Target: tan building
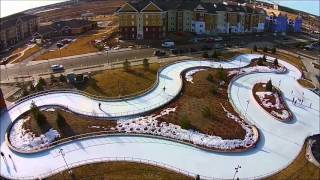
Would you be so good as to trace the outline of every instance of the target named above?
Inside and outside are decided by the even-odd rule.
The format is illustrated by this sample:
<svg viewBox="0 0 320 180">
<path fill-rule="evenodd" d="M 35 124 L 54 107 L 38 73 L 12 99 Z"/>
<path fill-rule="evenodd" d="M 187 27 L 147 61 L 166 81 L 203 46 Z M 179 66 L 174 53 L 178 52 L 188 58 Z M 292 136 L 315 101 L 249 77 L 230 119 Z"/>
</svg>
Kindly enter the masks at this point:
<svg viewBox="0 0 320 180">
<path fill-rule="evenodd" d="M 227 3 L 221 1 L 207 0 L 174 0 L 170 1 L 164 0 L 154 0 L 150 1 L 142 0 L 135 0 L 137 1 L 127 3 L 118 10 L 119 20 L 119 30 L 123 39 L 159 39 L 164 38 L 167 32 L 192 32 L 198 34 L 236 33 L 241 33 L 260 32 L 264 30 L 264 23 L 266 15 L 263 10 L 246 4 L 240 4 L 231 2 Z"/>
<path fill-rule="evenodd" d="M 0 50 L 2 50 L 19 42 L 33 35 L 38 29 L 38 20 L 37 16 L 25 14 L 23 13 L 16 13 L 18 14 L 11 15 L 0 19 L 1 26 L 0 43 Z"/>
</svg>

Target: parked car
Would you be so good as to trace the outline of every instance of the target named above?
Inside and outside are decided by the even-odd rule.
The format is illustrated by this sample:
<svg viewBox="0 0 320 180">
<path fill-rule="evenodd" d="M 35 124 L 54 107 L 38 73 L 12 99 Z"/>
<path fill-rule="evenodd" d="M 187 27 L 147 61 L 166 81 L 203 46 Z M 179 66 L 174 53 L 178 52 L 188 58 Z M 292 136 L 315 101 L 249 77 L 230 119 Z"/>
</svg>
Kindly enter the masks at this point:
<svg viewBox="0 0 320 180">
<path fill-rule="evenodd" d="M 223 41 L 223 38 L 221 37 L 215 37 L 214 40 L 216 42 Z"/>
<path fill-rule="evenodd" d="M 166 52 L 158 50 L 157 49 L 154 53 L 155 56 L 165 56 L 166 54 Z"/>
<path fill-rule="evenodd" d="M 201 50 L 204 51 L 208 50 L 212 50 L 212 47 L 210 47 L 206 45 L 205 45 L 203 46 L 202 46 Z"/>
<path fill-rule="evenodd" d="M 172 41 L 167 41 L 163 42 L 161 46 L 165 48 L 174 48 L 175 47 L 175 43 Z"/>
<path fill-rule="evenodd" d="M 60 64 L 54 64 L 56 65 L 51 65 L 51 70 L 54 72 L 59 72 L 64 70 L 64 66 Z"/>
<path fill-rule="evenodd" d="M 170 50 L 172 54 L 178 54 L 178 50 L 176 49 L 172 49 Z"/>
<path fill-rule="evenodd" d="M 189 51 L 189 52 L 194 53 L 192 52 L 197 52 L 198 50 L 194 48 L 190 48 Z"/>
</svg>

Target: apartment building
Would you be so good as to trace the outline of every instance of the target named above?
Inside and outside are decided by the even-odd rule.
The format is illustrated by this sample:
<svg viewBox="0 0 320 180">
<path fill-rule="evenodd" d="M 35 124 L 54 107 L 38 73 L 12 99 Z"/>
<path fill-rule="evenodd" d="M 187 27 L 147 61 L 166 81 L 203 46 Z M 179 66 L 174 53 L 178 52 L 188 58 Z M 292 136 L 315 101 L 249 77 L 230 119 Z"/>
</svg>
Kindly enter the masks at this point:
<svg viewBox="0 0 320 180">
<path fill-rule="evenodd" d="M 18 13 L 13 15 L 2 18 L 0 18 L 1 31 L 0 32 L 0 50 L 2 50 L 19 42 L 33 35 L 38 29 L 38 20 L 37 16 L 25 14 L 26 13 Z"/>
<path fill-rule="evenodd" d="M 268 9 L 266 10 L 267 14 L 265 25 L 265 27 L 266 31 L 271 32 L 279 33 L 296 32 L 301 32 L 302 24 L 302 18 L 301 16 L 288 13 L 286 13 L 276 10 L 272 9 Z"/>
<path fill-rule="evenodd" d="M 264 25 L 266 14 L 264 10 L 248 5 L 235 3 L 233 2 L 227 3 L 219 1 L 205 0 L 176 0 L 172 1 L 166 0 L 154 0 L 150 1 L 146 0 L 142 0 L 138 1 L 132 1 L 127 3 L 118 10 L 117 12 L 119 16 L 119 30 L 123 39 L 160 39 L 165 37 L 167 32 L 192 32 L 198 34 L 238 33 L 260 32 L 264 31 Z"/>
</svg>

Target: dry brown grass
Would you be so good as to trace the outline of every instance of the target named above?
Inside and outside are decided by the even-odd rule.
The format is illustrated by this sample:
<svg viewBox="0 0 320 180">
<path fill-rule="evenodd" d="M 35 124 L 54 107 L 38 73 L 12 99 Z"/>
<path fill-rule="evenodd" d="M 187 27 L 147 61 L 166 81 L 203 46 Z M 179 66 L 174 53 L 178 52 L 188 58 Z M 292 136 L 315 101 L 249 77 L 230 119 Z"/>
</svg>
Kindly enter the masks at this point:
<svg viewBox="0 0 320 180">
<path fill-rule="evenodd" d="M 219 93 L 213 96 L 212 90 L 213 86 L 216 86 L 218 81 L 217 74 L 217 70 L 209 69 L 211 70 L 202 71 L 194 75 L 193 84 L 185 81 L 185 86 L 182 95 L 175 101 L 168 105 L 170 107 L 177 107 L 176 112 L 163 117 L 158 120 L 180 125 L 181 124 L 181 120 L 184 116 L 189 120 L 192 126 L 199 131 L 204 133 L 221 137 L 227 139 L 244 138 L 245 132 L 240 126 L 240 125 L 233 120 L 228 118 L 221 105 L 221 104 L 230 112 L 235 115 L 237 115 L 233 108 L 228 100 L 227 90 L 228 86 L 228 83 L 226 83 L 220 87 Z M 205 107 L 208 107 L 212 113 L 212 117 L 204 117 L 202 112 Z M 209 74 L 213 75 L 215 83 L 210 82 L 206 79 Z"/>
<path fill-rule="evenodd" d="M 283 60 L 293 65 L 299 69 L 301 71 L 306 71 L 306 68 L 303 63 L 302 60 L 297 57 L 287 54 L 280 52 L 276 52 L 276 54 L 261 52 L 263 51 L 259 51 L 259 53 L 267 55 L 273 57 Z"/>
<path fill-rule="evenodd" d="M 320 178 L 320 169 L 311 163 L 305 158 L 306 148 L 306 142 L 305 144 L 302 149 L 302 150 L 298 156 L 294 161 L 293 163 L 288 166 L 288 167 L 277 174 L 272 176 L 268 178 L 265 179 L 268 180 L 319 180 Z"/>
<path fill-rule="evenodd" d="M 46 60 L 56 58 L 71 56 L 85 54 L 89 53 L 98 52 L 98 49 L 91 43 L 93 40 L 100 39 L 111 34 L 113 31 L 114 33 L 115 28 L 108 28 L 108 30 L 104 31 L 95 31 L 96 33 L 94 34 L 84 35 L 77 37 L 76 41 L 71 43 L 66 47 L 60 50 L 53 51 L 50 51 L 39 56 L 34 60 L 40 60 Z M 61 50 L 61 55 L 60 57 L 60 52 Z"/>
<path fill-rule="evenodd" d="M 312 89 L 315 88 L 315 85 L 310 81 L 306 79 L 299 79 L 298 81 L 300 85 L 301 85 L 306 88 Z"/>
<path fill-rule="evenodd" d="M 47 125 L 44 126 L 40 128 L 35 120 L 30 113 L 25 116 L 30 116 L 31 118 L 23 125 L 25 130 L 26 129 L 32 131 L 35 135 L 39 136 L 43 134 L 43 130 L 46 129 L 46 130 L 52 128 L 58 131 L 59 131 L 60 135 L 61 135 L 60 139 L 76 135 L 88 133 L 96 132 L 104 130 L 108 130 L 111 126 L 112 127 L 116 126 L 116 122 L 111 120 L 107 120 L 103 121 L 89 117 L 81 116 L 79 116 L 70 112 L 67 112 L 62 110 L 59 110 L 55 111 L 42 111 L 42 113 L 46 116 L 47 120 Z M 56 120 L 57 116 L 57 112 L 58 112 L 65 118 L 66 124 L 64 127 L 60 129 L 58 125 Z M 96 128 L 98 126 L 101 128 Z M 96 126 L 94 127 L 91 126 Z"/>
<path fill-rule="evenodd" d="M 98 72 L 92 75 L 92 77 L 89 81 L 85 87 L 80 89 L 91 94 L 107 97 L 118 97 L 119 95 L 124 96 L 132 94 L 142 93 L 144 91 L 150 88 L 154 84 L 156 80 L 157 72 L 161 66 L 158 64 L 150 64 L 149 70 L 144 70 L 142 66 L 136 66 L 132 67 L 130 71 L 127 72 L 122 69 L 109 70 Z"/>
<path fill-rule="evenodd" d="M 74 175 L 74 179 L 92 179 L 99 180 L 97 179 L 124 180 L 122 179 L 131 180 L 191 180 L 194 179 L 186 176 L 169 170 L 154 166 L 140 163 L 126 162 L 109 162 L 107 163 L 99 163 L 82 166 L 72 169 Z M 65 171 L 48 178 L 48 180 L 58 180 L 63 179 L 65 180 L 72 179 L 70 175 Z"/>
<path fill-rule="evenodd" d="M 17 63 L 21 62 L 27 58 L 34 54 L 40 50 L 40 47 L 36 45 L 35 46 L 31 48 L 24 52 L 24 55 L 14 61 L 13 63 Z"/>
</svg>

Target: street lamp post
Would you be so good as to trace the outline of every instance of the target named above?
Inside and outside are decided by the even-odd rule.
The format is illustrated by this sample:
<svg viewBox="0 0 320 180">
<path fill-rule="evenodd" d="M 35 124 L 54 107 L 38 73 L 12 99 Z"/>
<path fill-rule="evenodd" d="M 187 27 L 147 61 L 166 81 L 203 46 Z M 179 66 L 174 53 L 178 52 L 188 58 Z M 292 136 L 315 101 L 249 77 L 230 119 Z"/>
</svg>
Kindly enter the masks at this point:
<svg viewBox="0 0 320 180">
<path fill-rule="evenodd" d="M 239 169 L 242 167 L 239 165 L 237 165 L 236 169 L 235 167 L 235 172 L 233 178 L 233 180 L 234 180 L 236 175 L 239 171 Z M 238 178 L 237 177 L 237 179 L 238 179 Z"/>
<path fill-rule="evenodd" d="M 71 174 L 72 174 L 72 171 L 69 167 L 65 158 L 65 155 L 62 148 L 61 149 L 60 147 L 59 152 L 63 158 L 64 161 L 68 170 L 68 173 Z"/>
<path fill-rule="evenodd" d="M 247 115 L 248 105 L 249 107 L 250 100 L 247 100 L 247 104 L 245 112 L 245 117 Z"/>
</svg>

